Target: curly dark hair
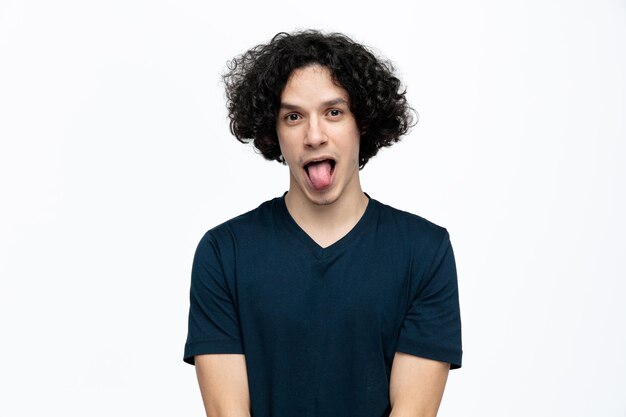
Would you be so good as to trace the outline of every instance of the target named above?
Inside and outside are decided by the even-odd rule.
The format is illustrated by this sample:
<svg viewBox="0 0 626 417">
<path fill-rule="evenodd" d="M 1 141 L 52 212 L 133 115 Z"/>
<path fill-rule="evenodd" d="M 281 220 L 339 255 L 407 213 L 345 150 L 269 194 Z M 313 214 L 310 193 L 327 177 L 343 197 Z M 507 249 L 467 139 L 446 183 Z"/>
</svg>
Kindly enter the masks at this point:
<svg viewBox="0 0 626 417">
<path fill-rule="evenodd" d="M 274 36 L 269 43 L 258 45 L 228 62 L 228 70 L 223 76 L 226 89 L 227 108 L 230 121 L 230 131 L 242 143 L 252 142 L 266 159 L 285 163 L 280 150 L 276 128 L 276 120 L 280 106 L 281 94 L 293 70 L 316 64 L 329 68 L 333 81 L 348 92 L 350 109 L 362 134 L 360 143 L 359 160 L 360 170 L 383 147 L 391 146 L 415 124 L 417 113 L 409 106 L 405 97 L 406 89 L 402 89 L 400 80 L 394 75 L 394 68 L 390 61 L 377 57 L 366 47 L 339 33 L 326 34 L 316 30 L 306 30 L 292 33 L 281 32 Z"/>
</svg>

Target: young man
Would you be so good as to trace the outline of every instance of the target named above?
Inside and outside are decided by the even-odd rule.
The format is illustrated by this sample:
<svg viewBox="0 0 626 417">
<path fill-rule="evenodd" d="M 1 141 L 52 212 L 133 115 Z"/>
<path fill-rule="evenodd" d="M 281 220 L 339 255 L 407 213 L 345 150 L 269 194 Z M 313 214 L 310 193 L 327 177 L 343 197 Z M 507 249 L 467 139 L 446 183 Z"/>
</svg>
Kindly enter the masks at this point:
<svg viewBox="0 0 626 417">
<path fill-rule="evenodd" d="M 396 142 L 412 126 L 411 110 L 390 65 L 344 35 L 305 31 L 291 34 L 279 33 L 268 44 L 257 46 L 231 62 L 225 78 L 232 133 L 241 141 L 251 140 L 267 159 L 280 161 L 289 167 L 290 183 L 288 192 L 208 231 L 198 245 L 192 269 L 189 323 L 184 360 L 195 365 L 207 416 L 302 417 L 311 416 L 329 417 L 436 416 L 449 370 L 462 366 L 461 329 L 454 255 L 447 230 L 423 218 L 380 203 L 362 191 L 358 172 L 380 148 Z"/>
</svg>

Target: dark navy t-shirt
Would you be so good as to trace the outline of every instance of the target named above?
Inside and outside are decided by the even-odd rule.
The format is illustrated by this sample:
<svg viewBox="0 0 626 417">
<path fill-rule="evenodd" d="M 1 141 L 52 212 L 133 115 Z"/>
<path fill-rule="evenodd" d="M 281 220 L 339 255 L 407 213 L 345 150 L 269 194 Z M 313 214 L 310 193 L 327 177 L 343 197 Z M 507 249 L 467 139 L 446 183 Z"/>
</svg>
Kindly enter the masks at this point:
<svg viewBox="0 0 626 417">
<path fill-rule="evenodd" d="M 396 351 L 450 363 L 452 369 L 462 366 L 461 328 L 455 259 L 447 230 L 419 216 L 398 210 L 370 198 L 363 216 L 350 232 L 332 245 L 322 248 L 301 229 L 289 214 L 283 196 L 263 203 L 257 208 L 209 230 L 197 246 L 192 269 L 188 331 L 183 360 L 194 365 L 194 355 L 213 353 L 245 353 L 249 384 L 252 417 L 379 417 L 390 415 L 389 381 L 393 358 Z"/>
</svg>

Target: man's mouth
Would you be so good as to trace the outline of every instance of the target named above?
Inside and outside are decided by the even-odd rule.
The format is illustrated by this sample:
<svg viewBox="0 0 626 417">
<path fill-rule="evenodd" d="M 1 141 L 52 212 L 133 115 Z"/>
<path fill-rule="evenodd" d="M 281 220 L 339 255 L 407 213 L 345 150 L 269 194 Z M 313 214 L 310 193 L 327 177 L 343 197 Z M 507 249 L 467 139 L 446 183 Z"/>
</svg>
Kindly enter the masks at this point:
<svg viewBox="0 0 626 417">
<path fill-rule="evenodd" d="M 331 184 L 336 162 L 332 159 L 326 159 L 314 160 L 306 164 L 304 168 L 311 183 L 316 190 L 322 190 Z"/>
</svg>

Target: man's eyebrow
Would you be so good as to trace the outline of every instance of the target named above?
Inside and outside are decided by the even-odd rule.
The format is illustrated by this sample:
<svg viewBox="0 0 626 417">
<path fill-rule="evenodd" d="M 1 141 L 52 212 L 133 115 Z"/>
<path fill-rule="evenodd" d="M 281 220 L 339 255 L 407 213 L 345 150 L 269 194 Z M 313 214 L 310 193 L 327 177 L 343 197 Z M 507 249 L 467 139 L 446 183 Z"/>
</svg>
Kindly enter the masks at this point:
<svg viewBox="0 0 626 417">
<path fill-rule="evenodd" d="M 336 105 L 341 104 L 348 105 L 348 101 L 343 98 L 334 98 L 336 99 L 329 100 L 321 103 L 319 107 L 327 107 Z M 300 106 L 293 104 L 285 102 L 281 102 L 280 104 L 280 108 L 282 109 L 291 110 L 295 110 L 300 109 Z"/>
</svg>

